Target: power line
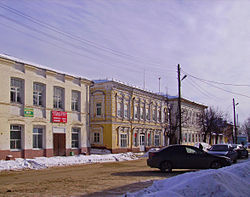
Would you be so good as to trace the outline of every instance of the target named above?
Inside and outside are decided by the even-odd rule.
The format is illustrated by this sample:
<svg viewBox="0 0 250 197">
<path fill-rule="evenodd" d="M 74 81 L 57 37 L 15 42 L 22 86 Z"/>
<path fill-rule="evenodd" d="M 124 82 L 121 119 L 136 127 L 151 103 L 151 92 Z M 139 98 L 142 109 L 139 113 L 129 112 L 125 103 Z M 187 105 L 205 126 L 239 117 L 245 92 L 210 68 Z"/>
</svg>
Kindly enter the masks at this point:
<svg viewBox="0 0 250 197">
<path fill-rule="evenodd" d="M 146 61 L 143 60 L 139 57 L 134 56 L 117 50 L 115 50 L 109 47 L 102 46 L 92 41 L 90 41 L 86 39 L 81 38 L 72 34 L 64 32 L 53 26 L 41 21 L 34 18 L 26 14 L 8 6 L 4 4 L 0 3 L 0 7 L 15 14 L 25 18 L 29 20 L 50 30 L 65 36 L 76 41 L 78 41 L 88 45 L 89 46 L 96 48 L 100 50 L 108 52 L 121 58 L 127 58 L 126 61 L 129 61 L 133 59 L 137 61 L 137 62 L 144 63 L 156 66 L 161 66 L 160 64 L 153 62 L 149 63 L 148 60 Z"/>
<path fill-rule="evenodd" d="M 250 98 L 250 96 L 239 93 L 238 93 L 224 89 L 209 83 L 205 81 L 199 80 L 202 82 L 207 84 L 208 85 L 221 90 L 232 94 L 241 96 L 245 97 Z"/>
<path fill-rule="evenodd" d="M 182 72 L 189 76 L 199 80 L 201 81 L 205 81 L 206 82 L 218 84 L 227 86 L 231 86 L 244 87 L 250 87 L 250 85 L 248 84 L 234 84 L 228 83 L 220 82 L 209 80 L 203 79 L 190 74 L 184 71 Z"/>
</svg>

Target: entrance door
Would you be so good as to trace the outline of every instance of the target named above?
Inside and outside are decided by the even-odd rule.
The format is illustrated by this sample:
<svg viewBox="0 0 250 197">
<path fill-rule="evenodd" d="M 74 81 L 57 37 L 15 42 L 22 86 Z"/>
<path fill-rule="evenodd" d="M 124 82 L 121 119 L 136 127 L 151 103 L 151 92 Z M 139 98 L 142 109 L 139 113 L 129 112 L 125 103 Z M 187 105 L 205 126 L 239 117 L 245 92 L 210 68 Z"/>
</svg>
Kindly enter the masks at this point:
<svg viewBox="0 0 250 197">
<path fill-rule="evenodd" d="M 53 142 L 54 156 L 65 156 L 66 154 L 66 146 L 65 137 L 65 133 L 54 133 L 53 136 Z"/>
<path fill-rule="evenodd" d="M 140 151 L 145 151 L 145 134 L 140 134 Z"/>
</svg>

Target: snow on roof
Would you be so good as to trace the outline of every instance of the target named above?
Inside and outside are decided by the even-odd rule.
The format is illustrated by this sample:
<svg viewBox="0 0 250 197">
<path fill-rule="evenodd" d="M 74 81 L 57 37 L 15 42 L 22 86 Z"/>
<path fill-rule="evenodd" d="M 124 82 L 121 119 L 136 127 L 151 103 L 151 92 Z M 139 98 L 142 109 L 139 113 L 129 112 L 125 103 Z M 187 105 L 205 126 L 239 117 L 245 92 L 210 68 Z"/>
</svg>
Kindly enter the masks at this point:
<svg viewBox="0 0 250 197">
<path fill-rule="evenodd" d="M 228 197 L 249 196 L 250 192 L 250 160 L 246 160 L 244 162 L 227 167 L 215 170 L 212 169 L 208 170 L 199 170 L 201 171 L 187 173 L 170 178 L 158 181 L 154 181 L 152 186 L 134 193 L 127 193 L 126 196 L 129 197 L 138 197 L 145 196 L 149 197 L 154 196 L 160 197 L 163 196 L 172 197 L 170 196 L 181 197 L 201 197 L 199 196 L 207 197 L 211 196 L 216 197 Z"/>
<path fill-rule="evenodd" d="M 80 78 L 85 80 L 92 81 L 79 76 L 77 76 L 73 74 L 58 70 L 54 69 L 51 68 L 46 66 L 35 63 L 28 61 L 18 58 L 5 54 L 1 54 L 0 52 L 0 58 L 3 58 L 9 60 L 15 61 L 15 62 L 24 64 L 32 66 L 43 69 L 51 71 L 62 74 L 65 74 L 76 78 Z"/>
</svg>

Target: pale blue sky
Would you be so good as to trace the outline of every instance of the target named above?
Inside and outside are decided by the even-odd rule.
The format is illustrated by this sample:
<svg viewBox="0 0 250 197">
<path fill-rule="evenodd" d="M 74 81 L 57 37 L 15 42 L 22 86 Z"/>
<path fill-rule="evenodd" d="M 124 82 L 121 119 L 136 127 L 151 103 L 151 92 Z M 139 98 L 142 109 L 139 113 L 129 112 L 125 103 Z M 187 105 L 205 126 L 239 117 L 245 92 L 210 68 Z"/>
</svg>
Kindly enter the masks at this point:
<svg viewBox="0 0 250 197">
<path fill-rule="evenodd" d="M 177 96 L 177 64 L 181 64 L 182 69 L 189 74 L 204 79 L 232 84 L 244 84 L 249 85 L 244 87 L 236 86 L 228 86 L 215 84 L 209 85 L 189 76 L 182 82 L 182 95 L 186 98 L 210 106 L 217 106 L 222 110 L 228 112 L 232 119 L 232 99 L 235 98 L 240 104 L 236 107 L 241 122 L 250 116 L 250 76 L 250 0 L 205 0 L 201 1 L 195 0 L 99 0 L 68 1 L 56 0 L 0 0 L 0 53 L 5 53 L 29 61 L 47 66 L 54 69 L 91 79 L 113 78 L 136 86 L 143 87 L 144 69 L 146 78 L 146 88 L 158 93 L 159 85 L 158 77 L 161 77 L 161 91 Z M 223 89 L 241 94 L 233 94 L 223 91 Z M 214 85 L 221 89 L 213 88 Z"/>
</svg>

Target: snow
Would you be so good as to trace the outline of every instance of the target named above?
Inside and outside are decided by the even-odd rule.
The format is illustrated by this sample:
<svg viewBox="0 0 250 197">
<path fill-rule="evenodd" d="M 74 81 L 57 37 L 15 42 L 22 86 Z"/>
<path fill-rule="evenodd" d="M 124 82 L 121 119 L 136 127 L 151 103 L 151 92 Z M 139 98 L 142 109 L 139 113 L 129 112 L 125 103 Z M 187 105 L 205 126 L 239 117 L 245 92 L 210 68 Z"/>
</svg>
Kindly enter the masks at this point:
<svg viewBox="0 0 250 197">
<path fill-rule="evenodd" d="M 24 159 L 20 158 L 13 160 L 6 161 L 4 160 L 0 160 L 0 171 L 7 170 L 14 170 L 33 169 L 37 169 L 35 170 L 56 166 L 64 166 L 82 164 L 98 163 L 107 162 L 125 161 L 138 159 L 138 157 L 134 154 L 130 152 L 129 153 L 111 154 L 104 154 L 109 152 L 105 151 L 99 151 L 99 152 L 95 150 L 92 151 L 97 153 L 96 154 L 88 155 L 80 155 L 64 157 L 65 156 L 49 157 L 39 157 L 32 159 Z"/>
<path fill-rule="evenodd" d="M 134 193 L 127 193 L 126 196 L 129 197 L 138 197 L 145 196 L 150 197 L 155 196 L 159 197 L 163 196 L 188 197 L 199 197 L 201 196 L 206 197 L 210 196 L 217 197 L 241 197 L 250 196 L 250 160 L 248 159 L 243 162 L 227 167 L 222 168 L 215 170 L 199 170 L 201 171 L 187 173 L 170 178 L 154 182 L 151 186 L 147 188 Z"/>
</svg>

